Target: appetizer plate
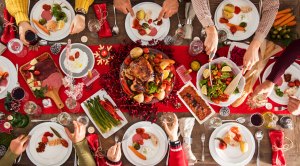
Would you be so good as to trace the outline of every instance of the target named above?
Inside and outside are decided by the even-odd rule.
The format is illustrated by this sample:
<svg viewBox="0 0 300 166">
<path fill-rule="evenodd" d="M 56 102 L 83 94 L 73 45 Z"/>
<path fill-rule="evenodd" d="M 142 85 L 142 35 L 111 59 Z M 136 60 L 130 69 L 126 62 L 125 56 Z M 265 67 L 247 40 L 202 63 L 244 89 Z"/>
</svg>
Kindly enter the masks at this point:
<svg viewBox="0 0 300 166">
<path fill-rule="evenodd" d="M 52 122 L 46 122 L 38 125 L 33 128 L 28 135 L 32 136 L 31 137 L 28 147 L 26 149 L 26 153 L 28 157 L 35 165 L 42 166 L 56 166 L 64 164 L 67 161 L 71 154 L 72 150 L 72 143 L 65 132 L 64 127 L 56 123 Z M 38 146 L 38 144 L 41 140 L 45 132 L 49 131 L 53 133 L 50 127 L 54 128 L 62 137 L 64 139 L 68 142 L 68 147 L 66 148 L 61 145 L 54 146 L 50 146 L 46 145 L 45 151 L 40 153 L 37 152 L 36 149 Z M 51 139 L 59 138 L 55 135 L 55 134 L 54 135 Z"/>
<path fill-rule="evenodd" d="M 215 14 L 214 19 L 215 24 L 218 30 L 225 29 L 229 30 L 227 35 L 228 39 L 236 41 L 244 40 L 248 38 L 253 35 L 258 27 L 260 19 L 259 16 L 257 9 L 253 3 L 249 0 L 240 0 L 236 1 L 232 0 L 223 0 L 219 5 L 216 10 Z M 230 19 L 229 22 L 230 23 L 239 25 L 242 21 L 247 23 L 246 29 L 245 27 L 245 32 L 239 31 L 238 31 L 234 34 L 231 33 L 228 26 L 225 24 L 219 22 L 219 19 L 223 17 L 222 14 L 224 8 L 226 4 L 232 4 L 235 6 L 241 7 L 246 6 L 251 8 L 253 10 L 248 13 L 244 13 L 240 12 L 238 15 L 234 14 L 233 18 Z"/>
<path fill-rule="evenodd" d="M 17 76 L 17 71 L 14 64 L 8 59 L 6 57 L 0 56 L 0 64 L 1 68 L 9 73 L 9 76 L 7 78 L 8 82 L 7 86 L 3 88 L 3 90 L 0 91 L 0 99 L 6 98 L 7 92 L 9 92 L 15 87 L 16 87 L 18 79 Z M 2 89 L 2 87 L 0 88 Z"/>
<path fill-rule="evenodd" d="M 72 45 L 71 43 L 71 48 L 70 55 L 74 56 L 75 52 L 77 52 L 78 51 L 80 55 L 78 59 L 75 59 L 75 61 L 71 61 L 67 59 L 66 58 L 66 48 L 64 48 L 60 55 L 59 60 L 59 64 L 62 70 L 66 75 L 70 76 L 72 72 L 72 77 L 77 78 L 81 78 L 87 75 L 88 73 L 88 71 L 92 71 L 95 61 L 93 53 L 91 49 L 87 46 L 83 44 L 79 43 L 73 43 Z M 69 64 L 71 64 L 69 67 L 65 66 Z M 84 66 L 86 67 L 81 67 Z"/>
<path fill-rule="evenodd" d="M 245 79 L 246 78 L 242 77 L 237 87 L 239 91 L 239 93 L 235 94 L 231 94 L 227 102 L 219 102 L 221 103 L 217 104 L 211 101 L 211 99 L 202 93 L 201 92 L 201 88 L 199 84 L 199 83 L 202 79 L 202 76 L 205 69 L 208 69 L 208 64 L 210 63 L 205 63 L 200 69 L 197 74 L 196 85 L 197 88 L 200 93 L 199 93 L 202 98 L 203 99 L 207 102 L 211 104 L 223 107 L 229 106 L 230 105 L 240 97 L 244 89 L 245 83 Z M 234 74 L 236 75 L 240 72 L 241 72 L 238 66 L 233 62 L 229 59 L 224 57 L 219 57 L 221 58 L 213 59 L 215 60 L 211 61 L 211 65 L 218 63 L 225 63 L 229 66 L 230 66 Z"/>
<path fill-rule="evenodd" d="M 4 92 L 4 90 L 5 92 L 8 86 L 9 86 L 10 80 L 10 75 L 8 75 L 9 76 L 4 79 L 6 80 L 0 80 L 0 94 Z M 9 74 L 9 70 L 6 66 L 6 64 L 2 61 L 0 61 L 0 71 L 3 72 L 8 72 L 8 74 Z"/>
<path fill-rule="evenodd" d="M 300 80 L 300 65 L 294 62 L 290 67 L 285 70 L 285 74 L 291 74 L 291 80 L 293 81 L 297 79 Z M 281 97 L 276 94 L 275 90 L 274 88 L 269 97 L 269 98 L 276 103 L 283 105 L 287 105 L 288 103 L 289 98 L 287 94 L 285 94 Z M 262 81 L 263 82 L 264 82 L 271 72 L 275 62 L 271 63 L 266 69 L 263 74 Z M 284 81 L 283 75 L 282 77 L 282 85 L 278 86 L 283 93 L 288 87 L 288 83 Z M 298 94 L 300 93 L 300 89 L 298 86 L 297 92 L 294 94 Z M 297 95 L 295 96 L 299 97 L 299 95 Z"/>
<path fill-rule="evenodd" d="M 73 8 L 70 4 L 70 3 L 65 0 L 57 0 L 51 1 L 41 0 L 37 2 L 36 2 L 31 11 L 30 16 L 30 22 L 33 28 L 34 27 L 37 31 L 38 32 L 37 35 L 41 38 L 50 41 L 57 41 L 63 39 L 69 35 L 71 23 L 75 16 L 75 13 Z M 37 26 L 34 22 L 33 24 L 33 19 L 38 20 L 42 19 L 41 18 L 41 14 L 43 11 L 43 5 L 46 4 L 51 5 L 54 3 L 62 4 L 60 5 L 63 6 L 62 11 L 66 13 L 67 19 L 62 29 L 55 32 L 50 32 L 50 35 L 49 35 L 44 32 L 39 28 Z M 55 20 L 54 16 L 51 20 Z"/>
<path fill-rule="evenodd" d="M 177 93 L 177 95 L 182 102 L 187 108 L 190 112 L 196 119 L 200 124 L 202 124 L 212 116 L 216 113 L 215 112 L 213 108 L 206 102 L 204 103 L 210 108 L 211 112 L 211 113 L 204 118 L 206 119 L 200 120 L 199 118 L 191 109 L 190 107 L 184 100 L 181 96 L 180 93 L 182 91 L 187 87 L 189 86 L 193 87 L 193 88 L 197 93 L 200 97 L 201 96 L 200 93 L 202 93 L 198 91 L 192 83 L 192 82 L 189 81 L 189 82 L 184 85 Z"/>
<path fill-rule="evenodd" d="M 161 127 L 154 123 L 149 122 L 145 121 L 141 121 L 134 124 L 128 128 L 123 137 L 122 149 L 125 156 L 128 160 L 130 162 L 134 165 L 139 166 L 146 166 L 155 165 L 159 163 L 165 156 L 167 152 L 168 148 L 168 141 L 167 137 L 165 133 Z M 157 137 L 159 141 L 158 145 L 158 149 L 157 149 L 151 153 L 151 151 L 146 157 L 149 159 L 143 160 L 141 159 L 134 154 L 128 147 L 128 146 L 132 146 L 133 140 L 132 142 L 132 138 L 136 132 L 137 127 L 138 128 L 144 128 L 146 132 L 148 132 L 152 133 Z M 145 143 L 146 146 L 152 146 L 150 142 L 150 144 Z"/>
<path fill-rule="evenodd" d="M 252 159 L 255 152 L 255 141 L 253 136 L 251 132 L 244 126 L 240 124 L 236 123 L 226 123 L 214 130 L 209 140 L 209 147 L 210 153 L 214 160 L 219 164 L 223 166 L 243 166 L 248 164 Z M 246 153 L 242 153 L 239 146 L 237 147 L 233 147 L 229 145 L 228 145 L 226 149 L 224 150 L 219 149 L 219 141 L 214 139 L 217 138 L 221 138 L 229 131 L 231 127 L 233 127 L 235 126 L 239 127 L 241 134 L 243 137 L 245 142 L 249 143 L 248 144 L 249 149 Z"/>
<path fill-rule="evenodd" d="M 227 57 L 229 59 L 231 59 L 231 52 L 235 46 L 240 47 L 238 48 L 246 49 L 247 50 L 249 46 L 248 44 L 240 42 L 232 42 L 229 48 L 228 54 Z M 241 68 L 239 69 L 242 69 L 242 65 L 237 67 Z"/>
<path fill-rule="evenodd" d="M 101 89 L 83 102 L 82 101 L 81 106 L 86 114 L 89 118 L 100 133 L 105 139 L 109 137 L 115 133 L 128 123 L 127 119 L 126 118 L 122 112 L 118 109 L 117 108 L 117 113 L 123 120 L 121 121 L 121 125 L 118 126 L 113 128 L 109 131 L 105 133 L 102 133 L 101 131 L 96 124 L 96 123 L 92 117 L 91 116 L 88 109 L 84 104 L 86 101 L 97 96 L 101 97 L 99 98 L 101 99 L 105 97 L 107 99 L 114 105 L 116 105 L 112 98 L 110 97 L 104 89 Z"/>
</svg>

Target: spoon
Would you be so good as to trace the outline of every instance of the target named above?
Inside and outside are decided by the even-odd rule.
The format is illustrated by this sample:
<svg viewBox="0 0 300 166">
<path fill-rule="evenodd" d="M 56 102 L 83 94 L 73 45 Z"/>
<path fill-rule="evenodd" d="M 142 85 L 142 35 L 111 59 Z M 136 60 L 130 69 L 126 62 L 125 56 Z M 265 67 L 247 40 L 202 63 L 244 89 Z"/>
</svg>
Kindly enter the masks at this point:
<svg viewBox="0 0 300 166">
<path fill-rule="evenodd" d="M 48 41 L 43 39 L 39 40 L 38 44 L 41 46 L 50 45 L 50 44 L 54 44 L 55 42 Z M 64 45 L 68 44 L 65 42 L 59 42 L 59 44 Z"/>
<path fill-rule="evenodd" d="M 57 122 L 57 117 L 52 118 L 47 120 L 43 120 L 35 119 L 31 120 L 31 122 L 47 122 L 45 121 Z"/>
<path fill-rule="evenodd" d="M 115 135 L 115 143 L 118 143 L 119 137 L 118 135 Z"/>
<path fill-rule="evenodd" d="M 181 23 L 178 12 L 177 13 L 178 25 L 178 29 L 183 27 L 183 25 Z"/>
<path fill-rule="evenodd" d="M 244 117 L 240 117 L 234 120 L 222 120 L 222 122 L 236 122 L 241 124 L 245 123 L 246 119 Z"/>
<path fill-rule="evenodd" d="M 259 166 L 260 164 L 260 149 L 259 151 L 260 147 L 260 142 L 263 138 L 264 135 L 262 131 L 260 130 L 255 133 L 255 137 L 258 143 L 258 147 L 257 150 L 258 148 L 257 160 L 257 164 L 255 165 Z"/>
<path fill-rule="evenodd" d="M 117 25 L 116 19 L 116 15 L 115 6 L 113 6 L 114 14 L 115 23 L 112 29 L 113 36 L 114 34 L 115 36 L 119 34 L 119 29 Z"/>
</svg>

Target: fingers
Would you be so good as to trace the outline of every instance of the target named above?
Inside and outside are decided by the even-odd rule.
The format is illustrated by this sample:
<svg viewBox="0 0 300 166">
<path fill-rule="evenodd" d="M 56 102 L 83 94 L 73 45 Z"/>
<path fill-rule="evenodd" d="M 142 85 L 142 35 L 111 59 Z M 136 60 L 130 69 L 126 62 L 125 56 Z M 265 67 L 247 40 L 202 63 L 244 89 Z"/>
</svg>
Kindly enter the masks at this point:
<svg viewBox="0 0 300 166">
<path fill-rule="evenodd" d="M 16 138 L 21 141 L 25 136 L 23 133 L 22 135 L 21 135 L 18 137 Z"/>
<path fill-rule="evenodd" d="M 170 130 L 166 122 L 163 122 L 163 123 L 164 128 L 166 132 L 170 137 L 171 133 Z"/>
<path fill-rule="evenodd" d="M 21 143 L 24 144 L 29 140 L 30 136 L 28 135 L 26 136 L 21 139 Z"/>
<path fill-rule="evenodd" d="M 136 16 L 135 15 L 134 12 L 131 6 L 129 6 L 128 8 L 127 6 L 127 12 L 128 10 L 132 17 Z"/>
<path fill-rule="evenodd" d="M 111 153 L 114 157 L 116 152 L 117 146 L 118 144 L 115 144 L 115 145 L 111 147 Z"/>
<path fill-rule="evenodd" d="M 69 130 L 68 128 L 64 128 L 67 135 L 70 139 L 72 138 L 72 134 Z"/>
<path fill-rule="evenodd" d="M 23 151 L 26 149 L 29 143 L 30 137 L 23 145 Z"/>
<path fill-rule="evenodd" d="M 165 13 L 165 9 L 162 9 L 159 14 L 158 19 L 159 20 L 160 20 L 164 17 Z"/>
<path fill-rule="evenodd" d="M 20 35 L 20 39 L 23 43 L 24 45 L 28 46 L 29 44 L 30 43 L 26 41 L 25 36 L 22 32 Z"/>
<path fill-rule="evenodd" d="M 71 24 L 70 30 L 70 34 L 74 34 L 74 19 Z"/>
<path fill-rule="evenodd" d="M 121 153 L 121 143 L 119 143 L 121 142 L 117 143 L 116 153 L 117 155 Z"/>
<path fill-rule="evenodd" d="M 73 121 L 74 127 L 74 133 L 79 133 L 80 132 L 80 128 L 77 122 L 75 121 Z"/>
<path fill-rule="evenodd" d="M 296 104 L 299 104 L 300 101 L 296 98 L 292 96 L 290 97 L 289 98 L 289 102 Z"/>
</svg>

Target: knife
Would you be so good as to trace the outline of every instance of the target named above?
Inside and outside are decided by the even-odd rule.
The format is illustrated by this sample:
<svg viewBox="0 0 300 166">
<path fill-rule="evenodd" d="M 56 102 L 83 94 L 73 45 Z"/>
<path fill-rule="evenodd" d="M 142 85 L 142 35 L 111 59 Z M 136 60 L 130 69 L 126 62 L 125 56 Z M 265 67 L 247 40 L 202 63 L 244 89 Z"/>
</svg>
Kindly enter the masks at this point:
<svg viewBox="0 0 300 166">
<path fill-rule="evenodd" d="M 53 132 L 58 138 L 62 138 L 58 131 L 51 127 L 50 128 Z"/>
<path fill-rule="evenodd" d="M 242 76 L 242 71 L 239 72 L 239 73 L 231 82 L 227 87 L 224 92 L 225 94 L 230 95 L 232 94 L 238 85 L 240 80 Z"/>
</svg>

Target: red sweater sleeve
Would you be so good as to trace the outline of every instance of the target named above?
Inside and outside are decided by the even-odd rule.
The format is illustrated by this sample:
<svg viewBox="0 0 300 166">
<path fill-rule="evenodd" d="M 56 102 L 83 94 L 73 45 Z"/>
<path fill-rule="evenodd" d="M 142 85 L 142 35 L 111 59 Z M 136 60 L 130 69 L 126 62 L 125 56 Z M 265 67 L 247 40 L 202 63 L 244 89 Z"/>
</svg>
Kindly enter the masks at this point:
<svg viewBox="0 0 300 166">
<path fill-rule="evenodd" d="M 179 144 L 175 145 L 170 145 L 169 157 L 168 164 L 170 166 L 188 166 L 188 161 L 186 160 L 184 152 L 182 146 L 179 141 Z"/>
<path fill-rule="evenodd" d="M 298 39 L 294 41 L 288 46 L 277 60 L 274 65 L 271 72 L 267 78 L 267 80 L 268 80 L 276 84 L 277 82 L 284 73 L 287 68 L 293 63 L 298 56 L 300 56 L 300 39 Z M 296 72 L 295 74 L 297 74 Z"/>
<path fill-rule="evenodd" d="M 109 159 L 105 158 L 105 164 L 103 165 L 108 166 L 121 166 L 122 164 L 122 162 L 121 161 L 117 162 L 110 161 Z"/>
</svg>

